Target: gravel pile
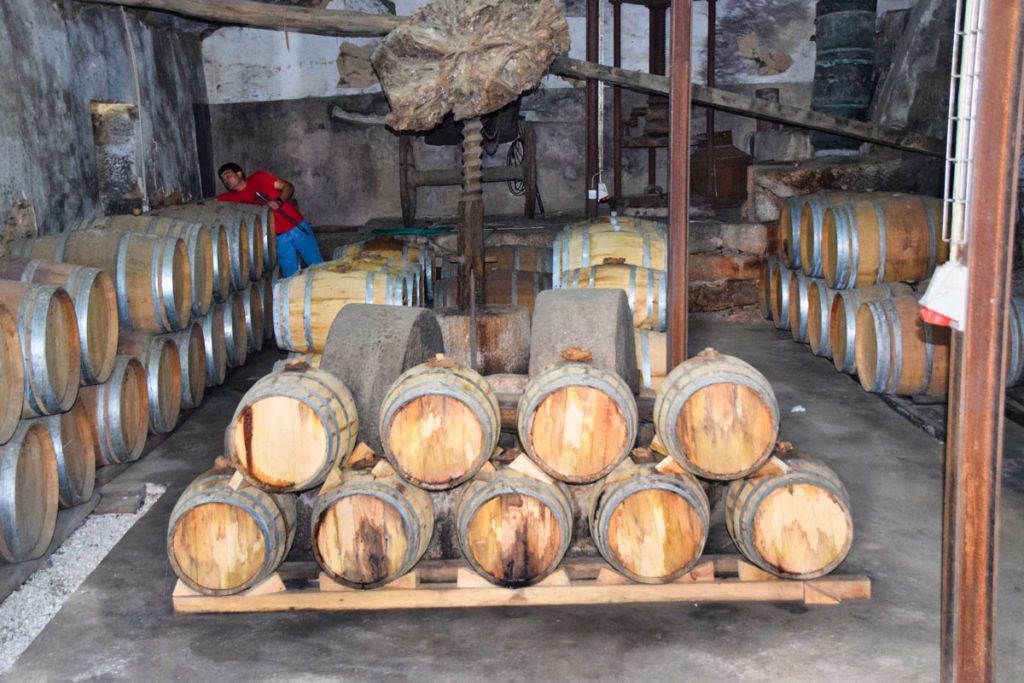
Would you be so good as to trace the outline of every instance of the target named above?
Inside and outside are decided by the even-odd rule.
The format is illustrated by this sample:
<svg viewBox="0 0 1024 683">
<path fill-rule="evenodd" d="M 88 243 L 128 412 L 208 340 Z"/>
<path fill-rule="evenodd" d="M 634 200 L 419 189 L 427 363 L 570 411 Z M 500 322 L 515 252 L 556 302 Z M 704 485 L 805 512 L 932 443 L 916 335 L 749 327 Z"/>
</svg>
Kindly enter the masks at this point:
<svg viewBox="0 0 1024 683">
<path fill-rule="evenodd" d="M 146 513 L 165 491 L 163 486 L 146 484 L 147 495 L 143 505 L 136 514 L 91 515 L 52 555 L 47 566 L 37 571 L 15 592 L 0 605 L 0 674 L 7 672 L 22 653 L 57 613 L 65 602 L 136 522 Z"/>
</svg>

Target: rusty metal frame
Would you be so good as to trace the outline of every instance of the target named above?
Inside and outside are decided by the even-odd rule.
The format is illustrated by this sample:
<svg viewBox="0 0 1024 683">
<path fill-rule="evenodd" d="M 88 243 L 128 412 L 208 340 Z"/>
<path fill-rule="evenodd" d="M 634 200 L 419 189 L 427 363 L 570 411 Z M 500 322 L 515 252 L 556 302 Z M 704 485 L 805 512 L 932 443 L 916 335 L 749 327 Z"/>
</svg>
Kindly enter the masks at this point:
<svg viewBox="0 0 1024 683">
<path fill-rule="evenodd" d="M 691 50 L 692 0 L 675 0 L 672 5 L 670 63 L 670 153 L 668 251 L 668 367 L 674 367 L 686 358 L 688 323 L 687 239 L 689 195 L 689 141 L 691 82 Z"/>
<path fill-rule="evenodd" d="M 598 89 L 604 84 L 594 79 L 587 79 L 586 85 L 585 128 L 586 143 L 585 176 L 585 191 L 589 192 L 592 186 L 596 187 L 596 176 L 600 172 L 598 149 L 599 145 L 598 114 Z M 587 0 L 586 21 L 586 59 L 594 64 L 600 62 L 599 47 L 599 32 L 600 0 Z M 588 197 L 586 204 L 586 214 L 588 218 L 596 217 L 599 199 L 591 201 Z"/>
<path fill-rule="evenodd" d="M 964 332 L 953 334 L 944 509 L 941 644 L 941 674 L 944 681 L 982 682 L 994 680 L 995 607 L 997 579 L 1000 484 L 1003 441 L 1006 363 L 1005 345 L 1010 294 L 1011 261 L 1020 150 L 1022 41 L 1024 0 L 980 0 L 982 15 L 979 88 L 972 178 L 969 188 L 967 262 L 968 270 L 968 303 Z"/>
</svg>

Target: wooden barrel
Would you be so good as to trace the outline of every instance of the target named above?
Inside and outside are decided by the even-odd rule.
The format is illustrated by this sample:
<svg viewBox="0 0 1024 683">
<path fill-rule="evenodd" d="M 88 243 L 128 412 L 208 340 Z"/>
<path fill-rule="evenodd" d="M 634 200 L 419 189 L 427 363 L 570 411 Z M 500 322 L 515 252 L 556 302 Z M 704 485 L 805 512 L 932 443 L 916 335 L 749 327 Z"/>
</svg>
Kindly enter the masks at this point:
<svg viewBox="0 0 1024 683">
<path fill-rule="evenodd" d="M 0 280 L 0 303 L 13 313 L 20 340 L 24 391 L 23 396 L 22 417 L 31 417 L 55 414 L 69 410 L 75 401 L 81 377 L 81 359 L 78 328 L 73 302 L 64 289 L 48 285 L 27 284 L 10 280 Z"/>
<path fill-rule="evenodd" d="M 234 489 L 229 484 L 232 473 L 230 469 L 214 469 L 202 474 L 186 488 L 172 510 L 167 531 L 167 553 L 173 572 L 192 590 L 209 595 L 227 595 L 240 592 L 256 585 L 276 570 L 291 549 L 296 525 L 296 500 L 294 496 L 270 494 L 245 483 Z"/>
<path fill-rule="evenodd" d="M 253 237 L 244 216 L 237 211 L 222 207 L 223 203 L 214 201 L 197 204 L 169 206 L 152 213 L 155 215 L 172 217 L 204 223 L 212 228 L 216 226 L 224 232 L 228 247 L 229 278 L 231 290 L 239 290 L 250 280 L 252 266 L 251 262 Z"/>
<path fill-rule="evenodd" d="M 248 346 L 245 304 L 240 292 L 232 292 L 223 306 L 223 325 L 225 345 L 227 356 L 227 367 L 232 368 L 244 365 L 248 356 Z"/>
<path fill-rule="evenodd" d="M 265 339 L 262 300 L 262 282 L 253 282 L 239 293 L 242 303 L 245 321 L 247 350 L 253 352 L 261 350 Z"/>
<path fill-rule="evenodd" d="M 18 422 L 23 410 L 25 391 L 24 368 L 19 334 L 16 321 L 5 305 L 0 304 L 0 384 L 6 388 L 0 395 L 0 443 L 5 443 L 12 437 L 18 426 Z"/>
<path fill-rule="evenodd" d="M 774 273 L 779 267 L 779 259 L 775 257 L 768 257 L 762 263 L 759 280 L 759 304 L 762 317 L 767 320 L 771 320 L 773 316 L 772 309 L 772 303 L 773 297 L 772 288 Z"/>
<path fill-rule="evenodd" d="M 364 256 L 377 256 L 386 258 L 396 264 L 420 264 L 421 252 L 420 246 L 412 242 L 391 237 L 379 237 L 342 246 L 335 251 L 331 260 L 347 259 Z"/>
<path fill-rule="evenodd" d="M 95 429 L 97 465 L 109 465 L 131 462 L 138 459 L 144 448 L 148 430 L 149 411 L 147 379 L 144 367 L 133 356 L 118 354 L 111 377 L 106 383 L 81 388 L 78 395 Z"/>
<path fill-rule="evenodd" d="M 782 265 L 790 269 L 801 269 L 801 233 L 803 209 L 807 199 L 806 195 L 783 199 L 779 204 L 780 211 L 779 228 L 783 256 Z"/>
<path fill-rule="evenodd" d="M 574 226 L 560 233 L 555 239 L 552 252 L 555 287 L 566 287 L 564 274 L 569 271 L 601 265 L 608 259 L 624 259 L 616 262 L 644 269 L 663 271 L 667 270 L 666 253 L 666 231 L 663 225 L 642 219 L 614 216 Z"/>
<path fill-rule="evenodd" d="M 43 424 L 32 419 L 20 423 L 12 438 L 0 448 L 0 557 L 10 562 L 20 562 L 38 558 L 45 552 L 53 537 L 58 507 L 58 472 L 52 440 Z"/>
<path fill-rule="evenodd" d="M 192 299 L 191 303 L 193 316 L 204 316 L 212 301 L 214 285 L 214 253 L 210 228 L 203 224 L 174 218 L 149 215 L 118 215 L 84 220 L 72 224 L 68 227 L 69 231 L 96 229 L 101 229 L 148 234 L 164 237 L 174 237 L 182 240 L 188 252 L 191 280 Z"/>
<path fill-rule="evenodd" d="M 262 278 L 265 262 L 265 253 L 266 236 L 264 223 L 258 214 L 242 210 L 240 214 L 248 229 L 248 239 L 247 246 L 250 265 L 250 279 L 257 282 Z M 239 205 L 243 206 L 253 206 L 251 205 Z"/>
<path fill-rule="evenodd" d="M 1009 359 L 1008 366 L 1007 387 L 1013 387 L 1024 383 L 1024 298 L 1015 297 L 1011 301 L 1009 319 L 1008 323 L 1009 327 L 1008 348 L 1007 353 Z"/>
<path fill-rule="evenodd" d="M 808 287 L 807 340 L 814 355 L 829 358 L 833 357 L 830 337 L 830 328 L 831 308 L 838 291 L 830 288 L 820 279 L 812 279 Z"/>
<path fill-rule="evenodd" d="M 50 437 L 56 460 L 58 479 L 58 495 L 60 507 L 67 508 L 86 502 L 92 497 L 94 489 L 97 457 L 95 428 L 82 401 L 78 400 L 68 412 L 31 420 L 43 425 Z"/>
<path fill-rule="evenodd" d="M 272 492 L 300 491 L 320 485 L 333 467 L 345 465 L 355 445 L 358 423 L 354 400 L 348 389 L 331 374 L 321 370 L 274 372 L 257 381 L 243 397 L 225 434 L 225 449 L 240 472 L 253 484 Z"/>
<path fill-rule="evenodd" d="M 519 401 L 517 426 L 520 442 L 531 459 L 550 476 L 572 483 L 592 482 L 608 474 L 626 457 L 634 446 L 638 427 L 638 414 L 635 398 L 624 380 L 614 372 L 593 364 L 571 362 L 554 365 L 532 377 Z"/>
<path fill-rule="evenodd" d="M 540 292 L 551 288 L 552 279 L 550 273 L 503 270 L 493 270 L 489 268 L 485 272 L 484 295 L 485 305 L 518 305 L 526 307 L 532 316 L 535 299 Z M 435 283 L 434 296 L 434 308 L 458 306 L 459 289 L 457 277 L 442 277 Z"/>
<path fill-rule="evenodd" d="M 941 200 L 921 196 L 878 193 L 870 196 L 853 198 L 845 206 L 826 209 L 823 225 L 822 268 L 824 278 L 831 287 L 838 289 L 868 286 L 885 282 L 918 281 L 929 278 L 936 265 L 948 259 L 949 246 L 941 239 L 943 204 Z"/>
<path fill-rule="evenodd" d="M 120 336 L 118 352 L 136 358 L 146 371 L 149 418 L 149 431 L 154 434 L 170 433 L 175 427 L 181 411 L 182 381 L 180 354 L 175 341 L 168 336 L 155 336 L 124 332 Z"/>
<path fill-rule="evenodd" d="M 520 587 L 538 582 L 556 569 L 568 548 L 572 534 L 573 515 L 571 498 L 565 485 L 559 482 L 547 483 L 509 468 L 503 468 L 497 471 L 483 472 L 465 485 L 456 509 L 456 529 L 462 553 L 472 568 L 491 583 L 509 587 Z"/>
<path fill-rule="evenodd" d="M 826 212 L 832 205 L 843 206 L 851 199 L 867 193 L 821 192 L 799 198 L 801 205 L 799 217 L 799 242 L 793 245 L 792 249 L 799 249 L 799 265 L 794 269 L 800 269 L 809 277 L 822 277 L 822 267 L 823 226 Z"/>
<path fill-rule="evenodd" d="M 500 412 L 497 399 L 486 380 L 474 370 L 456 364 L 449 359 L 442 358 L 418 365 L 404 372 L 391 386 L 381 403 L 380 432 L 384 454 L 393 467 L 407 480 L 423 488 L 434 490 L 451 488 L 471 479 L 490 457 L 496 447 L 501 428 Z"/>
<path fill-rule="evenodd" d="M 589 517 L 591 536 L 601 555 L 618 571 L 629 578 L 642 583 L 668 583 L 690 571 L 701 555 L 707 538 L 710 514 L 710 506 L 704 490 L 694 477 L 688 474 L 660 473 L 655 464 L 635 465 L 627 461 L 599 484 L 592 496 Z"/>
<path fill-rule="evenodd" d="M 809 298 L 809 286 L 813 280 L 800 271 L 794 271 L 794 275 L 790 278 L 789 291 L 789 328 L 794 341 L 806 343 L 810 309 Z"/>
<path fill-rule="evenodd" d="M 950 332 L 949 328 L 926 324 L 921 317 L 916 294 L 876 300 L 862 305 L 857 312 L 855 349 L 857 373 L 862 387 L 871 392 L 903 395 L 944 396 L 948 388 Z"/>
<path fill-rule="evenodd" d="M 853 525 L 846 491 L 836 474 L 823 464 L 809 459 L 795 458 L 784 461 L 784 466 L 769 474 L 742 479 L 730 484 L 726 497 L 726 520 L 729 533 L 740 552 L 752 563 L 766 571 L 785 578 L 809 579 L 828 574 L 841 563 L 849 551 L 853 538 Z"/>
<path fill-rule="evenodd" d="M 778 406 L 770 384 L 755 368 L 738 358 L 707 349 L 672 370 L 664 381 L 655 401 L 653 416 L 656 431 L 670 455 L 686 469 L 701 477 L 718 480 L 736 479 L 754 472 L 770 457 L 777 438 L 780 420 Z"/>
<path fill-rule="evenodd" d="M 196 320 L 187 328 L 179 332 L 161 336 L 174 344 L 178 352 L 180 367 L 181 396 L 180 403 L 182 411 L 192 410 L 200 405 L 204 397 L 207 384 L 207 370 L 206 366 L 207 356 L 202 321 Z"/>
<path fill-rule="evenodd" d="M 520 245 L 493 245 L 484 247 L 484 258 L 486 271 L 494 270 L 501 271 L 530 272 L 551 273 L 553 250 L 547 247 Z"/>
<path fill-rule="evenodd" d="M 667 312 L 666 272 L 629 265 L 605 264 L 563 273 L 563 288 L 620 289 L 626 293 L 630 308 L 633 313 L 634 326 L 659 331 L 665 331 Z"/>
<path fill-rule="evenodd" d="M 381 463 L 372 470 L 333 470 L 321 489 L 313 505 L 311 520 L 314 558 L 323 571 L 336 581 L 355 588 L 371 588 L 383 585 L 408 573 L 424 554 L 433 534 L 434 524 L 433 504 L 428 494 L 403 480 L 387 463 Z"/>
<path fill-rule="evenodd" d="M 776 328 L 782 330 L 789 329 L 789 319 L 791 302 L 789 296 L 791 279 L 795 276 L 796 271 L 778 266 L 772 272 L 771 297 L 771 305 L 772 319 Z"/>
<path fill-rule="evenodd" d="M 643 388 L 656 391 L 661 385 L 668 372 L 667 337 L 666 333 L 637 329 L 634 331 L 637 365 L 641 374 L 641 384 Z"/>
<path fill-rule="evenodd" d="M 843 290 L 835 290 L 829 314 L 829 343 L 832 353 L 833 362 L 837 370 L 849 374 L 856 374 L 856 315 L 861 305 L 880 299 L 912 294 L 911 286 L 901 283 L 887 283 L 872 287 Z"/>
<path fill-rule="evenodd" d="M 207 387 L 218 386 L 224 382 L 228 366 L 225 333 L 224 308 L 222 304 L 214 303 L 207 315 L 201 320 L 206 358 L 205 369 Z"/>
<path fill-rule="evenodd" d="M 424 270 L 417 264 L 395 263 L 391 258 L 373 255 L 361 255 L 340 260 L 327 261 L 308 267 L 307 272 L 321 270 L 336 273 L 360 272 L 364 273 L 373 272 L 393 276 L 400 281 L 404 289 L 403 298 L 406 304 L 419 307 L 423 304 Z"/>
<path fill-rule="evenodd" d="M 48 285 L 64 288 L 72 300 L 76 315 L 81 355 L 81 385 L 95 384 L 107 380 L 112 369 L 116 350 L 118 331 L 118 320 L 116 292 L 113 281 L 107 273 L 96 268 L 39 260 L 5 259 L 0 261 L 0 278 L 21 281 L 26 283 Z"/>
<path fill-rule="evenodd" d="M 275 225 L 278 216 L 265 204 L 251 204 L 222 202 L 215 205 L 220 212 L 246 214 L 251 233 L 260 238 L 263 269 L 264 273 L 273 270 L 277 264 L 276 235 Z M 250 248 L 250 255 L 255 254 Z"/>
<path fill-rule="evenodd" d="M 120 324 L 123 329 L 153 333 L 175 331 L 187 324 L 191 316 L 191 278 L 186 247 L 178 238 L 100 230 L 83 230 L 28 240 L 12 245 L 12 254 L 22 258 L 38 258 L 88 266 L 105 270 L 113 276 L 117 294 Z"/>
<path fill-rule="evenodd" d="M 323 270 L 302 271 L 293 277 L 280 279 L 274 286 L 274 302 L 273 321 L 277 346 L 282 349 L 304 352 L 321 352 L 334 319 L 343 306 L 349 303 L 368 303 L 395 305 L 406 305 L 405 277 L 375 272 L 357 272 L 335 273 Z"/>
<path fill-rule="evenodd" d="M 205 226 L 209 230 L 211 246 L 212 284 L 212 291 L 213 299 L 221 302 L 230 290 L 232 264 L 229 241 L 227 232 L 219 220 L 195 211 L 188 211 L 191 207 L 187 205 L 166 207 L 146 215 L 157 218 L 174 219 Z"/>
</svg>

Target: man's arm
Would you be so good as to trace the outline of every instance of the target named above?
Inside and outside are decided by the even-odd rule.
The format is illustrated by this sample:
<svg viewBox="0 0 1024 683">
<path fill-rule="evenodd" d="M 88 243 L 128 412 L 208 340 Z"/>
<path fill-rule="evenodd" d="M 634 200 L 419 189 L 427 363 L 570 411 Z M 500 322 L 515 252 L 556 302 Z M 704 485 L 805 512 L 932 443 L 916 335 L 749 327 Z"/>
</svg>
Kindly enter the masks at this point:
<svg viewBox="0 0 1024 683">
<path fill-rule="evenodd" d="M 289 182 L 278 177 L 274 182 L 274 187 L 279 193 L 278 199 L 272 199 L 268 202 L 268 206 L 274 210 L 279 210 L 283 202 L 288 201 L 294 195 L 294 186 Z"/>
</svg>

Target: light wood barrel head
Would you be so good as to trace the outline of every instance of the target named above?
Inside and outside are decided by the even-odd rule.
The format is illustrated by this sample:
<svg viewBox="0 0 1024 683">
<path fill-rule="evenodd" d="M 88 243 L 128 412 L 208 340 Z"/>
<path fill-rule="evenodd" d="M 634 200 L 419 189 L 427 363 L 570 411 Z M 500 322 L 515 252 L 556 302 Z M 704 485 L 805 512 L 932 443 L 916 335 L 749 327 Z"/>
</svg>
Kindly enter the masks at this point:
<svg viewBox="0 0 1024 683">
<path fill-rule="evenodd" d="M 654 579 L 671 576 L 690 564 L 702 550 L 707 530 L 698 510 L 680 494 L 669 490 L 652 488 L 635 492 L 624 499 L 610 515 L 606 540 L 607 548 L 618 560 L 622 567 L 636 576 Z"/>
<path fill-rule="evenodd" d="M 729 478 L 746 472 L 770 450 L 776 435 L 774 416 L 771 408 L 757 392 L 745 386 L 729 382 L 717 382 L 696 390 L 686 401 L 676 420 L 676 436 L 689 463 L 699 470 L 700 474 L 718 479 Z"/>
<path fill-rule="evenodd" d="M 15 319 L 4 305 L 0 304 L 0 386 L 5 387 L 3 396 L 0 400 L 0 443 L 8 441 L 17 429 L 24 400 L 24 372 L 19 335 Z"/>
<path fill-rule="evenodd" d="M 408 531 L 398 511 L 378 497 L 364 494 L 356 494 L 343 497 L 320 515 L 314 540 L 320 564 L 338 577 L 354 584 L 365 585 L 375 584 L 394 576 L 401 570 L 409 551 Z"/>
<path fill-rule="evenodd" d="M 475 564 L 497 583 L 509 586 L 525 585 L 548 572 L 560 560 L 563 553 L 561 542 L 563 534 L 554 511 L 537 498 L 517 493 L 505 493 L 494 497 L 479 506 L 468 525 L 464 545 L 469 551 Z"/>
<path fill-rule="evenodd" d="M 787 574 L 811 577 L 831 571 L 846 555 L 852 543 L 852 521 L 847 507 L 831 492 L 822 487 L 807 483 L 796 483 L 775 489 L 759 506 L 754 518 L 753 543 L 765 562 Z"/>
<path fill-rule="evenodd" d="M 247 478 L 269 490 L 290 490 L 296 483 L 310 481 L 322 470 L 330 437 L 321 419 L 310 405 L 300 400 L 284 395 L 273 395 L 257 399 L 245 407 L 229 427 L 229 435 L 233 442 L 233 453 Z"/>
<path fill-rule="evenodd" d="M 0 516 L 3 522 L 0 532 L 0 556 L 10 562 L 21 562 L 39 557 L 47 549 L 54 531 L 58 505 L 58 474 L 53 441 L 41 423 L 23 421 L 15 434 L 0 452 L 0 461 L 4 466 L 0 482 Z"/>
<path fill-rule="evenodd" d="M 435 486 L 448 486 L 463 480 L 478 469 L 484 444 L 483 426 L 469 405 L 453 397 L 435 394 L 427 394 L 413 399 L 404 405 L 394 417 L 386 437 L 389 453 L 400 472 L 414 482 Z"/>
<path fill-rule="evenodd" d="M 127 447 L 128 452 L 133 453 L 137 450 L 140 441 L 145 442 L 148 429 L 148 396 L 145 369 L 136 361 L 127 364 L 122 382 L 119 388 L 119 405 L 106 407 L 110 410 L 119 410 L 121 435 L 123 442 Z"/>
<path fill-rule="evenodd" d="M 176 523 L 171 542 L 171 551 L 180 572 L 194 584 L 207 589 L 229 591 L 245 585 L 261 571 L 266 558 L 266 542 L 257 522 L 251 515 L 238 506 L 217 502 L 210 502 L 199 505 L 183 514 Z"/>
<path fill-rule="evenodd" d="M 612 397 L 600 390 L 584 386 L 568 386 L 554 390 L 540 402 L 533 416 L 530 438 L 535 453 L 544 469 L 557 478 L 573 481 L 590 481 L 604 473 L 620 460 L 628 438 L 629 431 L 625 417 Z"/>
</svg>

